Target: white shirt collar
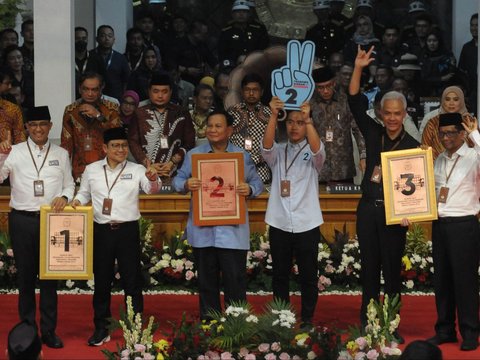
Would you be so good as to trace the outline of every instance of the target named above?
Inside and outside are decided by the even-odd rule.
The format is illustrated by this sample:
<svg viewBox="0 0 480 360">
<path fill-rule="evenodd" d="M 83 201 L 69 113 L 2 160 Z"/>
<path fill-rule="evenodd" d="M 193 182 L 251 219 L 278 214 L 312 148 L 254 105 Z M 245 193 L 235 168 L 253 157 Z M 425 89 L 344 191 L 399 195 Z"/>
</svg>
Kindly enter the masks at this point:
<svg viewBox="0 0 480 360">
<path fill-rule="evenodd" d="M 44 151 L 46 151 L 46 148 L 47 150 L 50 144 L 50 142 L 47 138 L 47 142 L 43 145 L 42 149 L 35 143 L 34 142 L 29 136 L 27 140 L 27 141 L 30 146 L 31 149 L 39 152 Z"/>
</svg>

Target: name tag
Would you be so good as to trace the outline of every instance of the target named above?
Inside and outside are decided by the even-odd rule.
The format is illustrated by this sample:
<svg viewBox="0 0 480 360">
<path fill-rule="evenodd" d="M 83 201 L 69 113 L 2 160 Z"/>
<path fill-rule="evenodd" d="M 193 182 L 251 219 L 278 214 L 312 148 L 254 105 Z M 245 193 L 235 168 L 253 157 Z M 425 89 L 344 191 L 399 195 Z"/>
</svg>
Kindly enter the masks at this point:
<svg viewBox="0 0 480 360">
<path fill-rule="evenodd" d="M 49 166 L 59 166 L 59 161 L 57 160 L 49 160 Z"/>
<path fill-rule="evenodd" d="M 120 178 L 123 179 L 132 179 L 132 174 L 122 174 Z"/>
</svg>

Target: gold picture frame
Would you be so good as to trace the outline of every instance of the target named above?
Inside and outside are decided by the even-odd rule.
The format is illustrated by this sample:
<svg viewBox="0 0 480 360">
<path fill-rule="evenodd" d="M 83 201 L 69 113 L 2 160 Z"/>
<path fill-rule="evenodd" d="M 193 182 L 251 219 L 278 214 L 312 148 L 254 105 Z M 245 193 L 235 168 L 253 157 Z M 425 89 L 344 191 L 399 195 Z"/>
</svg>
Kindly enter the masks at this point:
<svg viewBox="0 0 480 360">
<path fill-rule="evenodd" d="M 45 280 L 86 280 L 93 279 L 93 211 L 92 206 L 80 206 L 75 209 L 69 206 L 65 207 L 63 211 L 59 212 L 54 212 L 50 206 L 42 206 L 40 212 L 40 267 L 39 278 Z"/>
<path fill-rule="evenodd" d="M 381 152 L 381 161 L 386 221 L 386 225 L 400 224 L 403 218 L 407 218 L 412 222 L 428 221 L 438 219 L 434 175 L 432 148 L 425 150 L 418 148 L 414 149 L 402 150 L 386 152 Z"/>
<path fill-rule="evenodd" d="M 236 188 L 240 182 L 244 180 L 244 158 L 242 153 L 209 153 L 205 154 L 192 154 L 192 176 L 202 180 L 202 185 L 200 189 L 192 193 L 193 205 L 193 223 L 197 226 L 232 225 L 244 224 L 246 221 L 246 207 L 245 198 L 236 194 Z"/>
</svg>

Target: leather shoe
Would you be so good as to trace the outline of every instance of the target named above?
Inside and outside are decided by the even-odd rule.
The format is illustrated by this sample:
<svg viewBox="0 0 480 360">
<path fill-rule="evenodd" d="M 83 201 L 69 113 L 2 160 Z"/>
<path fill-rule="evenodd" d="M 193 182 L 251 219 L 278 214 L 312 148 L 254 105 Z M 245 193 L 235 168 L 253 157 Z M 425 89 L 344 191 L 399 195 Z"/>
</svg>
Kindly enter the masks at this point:
<svg viewBox="0 0 480 360">
<path fill-rule="evenodd" d="M 104 329 L 96 329 L 93 334 L 88 340 L 88 345 L 91 346 L 100 346 L 104 343 L 110 341 L 110 338 L 108 330 Z"/>
<path fill-rule="evenodd" d="M 464 340 L 461 345 L 460 349 L 463 351 L 472 351 L 477 349 L 478 347 L 478 341 L 476 340 Z"/>
<path fill-rule="evenodd" d="M 396 340 L 398 344 L 404 344 L 405 342 L 404 338 L 400 335 L 398 331 L 395 331 L 393 334 L 393 336 Z"/>
<path fill-rule="evenodd" d="M 47 347 L 59 349 L 64 347 L 64 345 L 62 341 L 53 331 L 48 331 L 50 332 L 43 333 L 42 336 L 42 341 Z"/>
<path fill-rule="evenodd" d="M 436 335 L 432 337 L 427 339 L 426 341 L 434 345 L 440 345 L 446 343 L 455 343 L 458 341 L 456 335 L 444 335 L 436 334 Z"/>
</svg>

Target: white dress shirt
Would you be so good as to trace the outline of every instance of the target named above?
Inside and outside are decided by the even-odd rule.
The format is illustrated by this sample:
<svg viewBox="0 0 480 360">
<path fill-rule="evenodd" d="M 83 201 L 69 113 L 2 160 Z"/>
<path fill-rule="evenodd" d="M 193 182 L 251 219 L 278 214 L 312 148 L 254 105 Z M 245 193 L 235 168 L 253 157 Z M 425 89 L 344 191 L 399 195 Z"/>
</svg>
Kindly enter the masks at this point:
<svg viewBox="0 0 480 360">
<path fill-rule="evenodd" d="M 146 169 L 143 165 L 137 164 L 127 161 L 122 162 L 112 169 L 104 158 L 87 166 L 82 176 L 80 188 L 75 198 L 83 205 L 92 201 L 94 212 L 94 221 L 101 224 L 109 223 L 134 221 L 140 219 L 140 214 L 138 201 L 139 197 L 139 187 L 146 193 L 150 194 L 158 192 L 161 187 L 161 179 L 151 182 L 145 175 Z M 106 215 L 102 214 L 104 198 L 112 198 L 111 215 Z M 105 170 L 108 178 L 108 186 L 111 188 L 126 162 L 126 165 L 116 183 L 111 189 L 109 197 L 108 189 L 105 177 Z"/>
<path fill-rule="evenodd" d="M 287 232 L 298 233 L 308 231 L 322 224 L 323 218 L 319 203 L 318 176 L 325 160 L 325 148 L 322 142 L 319 152 L 313 154 L 308 143 L 295 160 L 285 176 L 285 146 L 287 146 L 287 168 L 300 149 L 308 142 L 304 140 L 299 143 L 293 144 L 289 142 L 279 144 L 275 142 L 271 149 L 262 149 L 262 156 L 272 171 L 272 184 L 266 212 L 265 223 Z M 290 196 L 281 198 L 281 180 L 290 180 Z"/>
<path fill-rule="evenodd" d="M 449 187 L 446 203 L 438 203 L 438 213 L 439 217 L 457 217 L 471 215 L 476 215 L 480 210 L 480 205 L 479 201 L 480 195 L 480 135 L 477 129 L 468 136 L 474 141 L 474 148 L 469 148 L 465 142 L 450 158 L 445 151 L 439 155 L 435 162 L 435 183 L 437 198 L 441 187 Z M 459 158 L 447 182 L 446 178 L 453 166 L 458 157 Z"/>
<path fill-rule="evenodd" d="M 69 202 L 73 197 L 75 188 L 72 173 L 68 152 L 64 149 L 48 141 L 41 149 L 29 137 L 26 141 L 12 146 L 12 151 L 8 154 L 0 154 L 0 181 L 2 182 L 10 175 L 11 197 L 9 206 L 17 210 L 30 211 L 39 211 L 42 205 L 50 205 L 54 198 L 63 196 L 67 197 Z M 44 196 L 34 196 L 34 181 L 42 179 L 44 188 Z M 28 148 L 27 141 L 30 146 L 31 151 L 37 167 L 40 171 L 38 176 Z M 41 168 L 43 162 L 46 156 L 45 165 Z M 47 156 L 47 152 L 50 145 L 50 149 Z"/>
</svg>

